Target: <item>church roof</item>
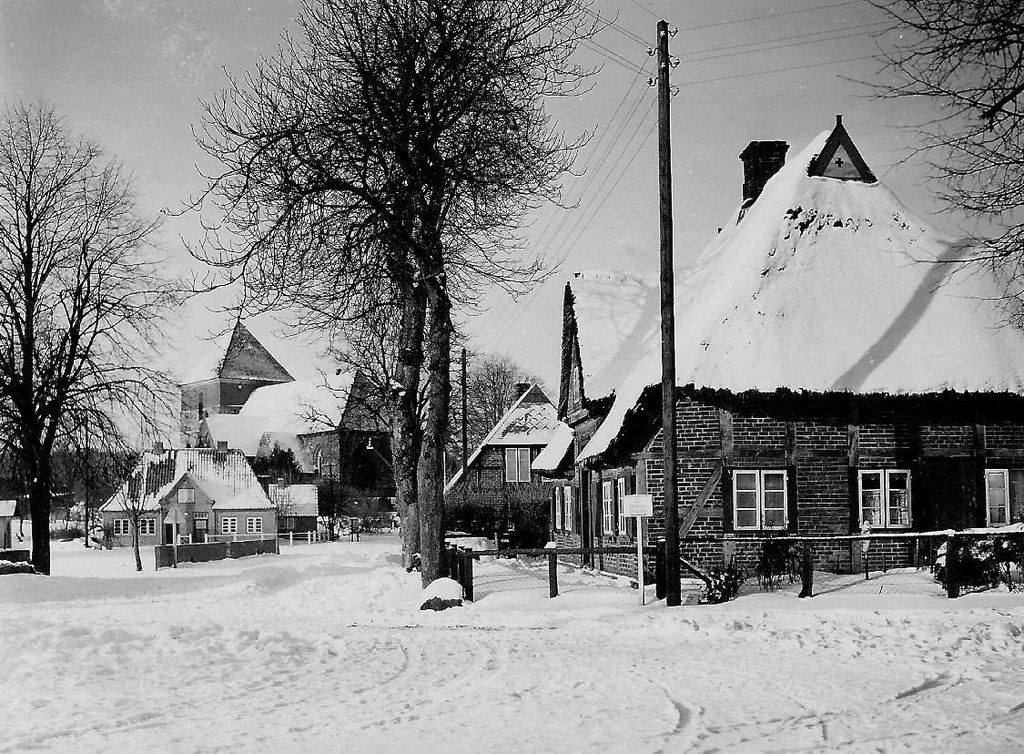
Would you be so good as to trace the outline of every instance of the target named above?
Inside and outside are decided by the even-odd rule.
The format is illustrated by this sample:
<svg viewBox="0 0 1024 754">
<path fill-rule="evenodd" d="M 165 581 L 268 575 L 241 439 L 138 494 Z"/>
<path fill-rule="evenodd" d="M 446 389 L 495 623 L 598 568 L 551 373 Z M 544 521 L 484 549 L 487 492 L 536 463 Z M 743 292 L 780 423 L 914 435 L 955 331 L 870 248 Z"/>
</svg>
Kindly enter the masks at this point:
<svg viewBox="0 0 1024 754">
<path fill-rule="evenodd" d="M 291 382 L 294 378 L 239 320 L 230 334 L 215 339 L 212 346 L 203 357 L 199 359 L 182 384 L 188 384 L 216 379 L 227 380 L 255 380 L 276 383 Z"/>
<path fill-rule="evenodd" d="M 885 185 L 867 180 L 861 167 L 856 177 L 829 177 L 819 158 L 829 149 L 843 147 L 851 159 L 858 154 L 840 122 L 834 130 L 823 133 L 769 180 L 757 201 L 707 248 L 692 274 L 676 281 L 677 383 L 735 392 L 789 390 L 865 394 L 916 394 L 955 391 L 1024 394 L 1024 332 L 1004 325 L 1001 284 L 986 270 L 962 264 L 969 252 L 962 243 L 943 237 L 907 209 Z M 622 385 L 607 418 L 579 458 L 603 453 L 646 388 L 660 382 L 660 335 L 655 324 L 645 344 L 645 354 Z"/>
</svg>

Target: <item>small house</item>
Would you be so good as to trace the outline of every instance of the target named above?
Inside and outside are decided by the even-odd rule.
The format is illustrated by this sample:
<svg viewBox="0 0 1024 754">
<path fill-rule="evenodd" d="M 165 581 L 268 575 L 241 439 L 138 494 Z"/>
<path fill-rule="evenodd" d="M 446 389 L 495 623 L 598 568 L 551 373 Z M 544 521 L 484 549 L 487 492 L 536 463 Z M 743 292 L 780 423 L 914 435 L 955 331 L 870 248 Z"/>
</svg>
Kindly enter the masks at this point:
<svg viewBox="0 0 1024 754">
<path fill-rule="evenodd" d="M 129 514 L 137 511 L 140 516 L 140 543 L 145 545 L 166 544 L 185 542 L 199 543 L 229 539 L 260 538 L 277 534 L 277 518 L 274 506 L 263 489 L 242 452 L 238 450 L 193 448 L 167 450 L 158 447 L 143 454 L 138 464 L 121 486 L 99 510 L 104 530 L 111 533 L 115 544 L 129 545 L 132 533 Z"/>
<path fill-rule="evenodd" d="M 318 503 L 318 487 L 313 484 L 285 484 L 283 479 L 280 484 L 271 484 L 268 488 L 268 495 L 276 511 L 278 519 L 278 530 L 282 533 L 304 533 L 317 531 Z"/>
</svg>

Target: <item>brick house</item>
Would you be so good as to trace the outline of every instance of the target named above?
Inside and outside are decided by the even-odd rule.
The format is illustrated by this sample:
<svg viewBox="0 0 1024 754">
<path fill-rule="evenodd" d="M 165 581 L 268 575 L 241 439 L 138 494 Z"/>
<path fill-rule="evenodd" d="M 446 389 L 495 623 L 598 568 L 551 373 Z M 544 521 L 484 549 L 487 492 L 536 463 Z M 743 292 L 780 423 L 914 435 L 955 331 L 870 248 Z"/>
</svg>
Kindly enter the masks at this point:
<svg viewBox="0 0 1024 754">
<path fill-rule="evenodd" d="M 99 509 L 104 529 L 112 529 L 115 545 L 131 545 L 130 523 L 125 511 L 138 508 L 144 511 L 140 527 L 140 545 L 173 544 L 176 526 L 178 536 L 186 541 L 198 543 L 217 540 L 277 536 L 277 523 L 275 509 L 241 451 L 195 448 L 166 450 L 159 446 L 151 452 L 144 453 L 139 463 L 122 485 Z"/>
<path fill-rule="evenodd" d="M 545 543 L 548 530 L 548 492 L 534 466 L 534 461 L 547 445 L 559 425 L 555 407 L 538 385 L 522 384 L 520 395 L 468 458 L 465 477 L 461 467 L 446 484 L 445 493 L 450 525 L 480 534 L 490 534 L 496 531 L 514 530 L 519 532 L 517 544 L 530 546 Z"/>
<path fill-rule="evenodd" d="M 684 555 L 710 566 L 735 556 L 742 565 L 752 565 L 753 551 L 741 540 L 784 533 L 851 534 L 867 526 L 876 533 L 1009 525 L 1024 519 L 1024 332 L 1004 325 L 1000 284 L 985 271 L 957 264 L 965 250 L 911 214 L 873 174 L 838 118 L 834 130 L 821 134 L 800 155 L 786 163 L 784 142 L 752 142 L 744 151 L 744 199 L 732 222 L 709 246 L 686 281 L 677 281 L 677 485 L 681 530 L 716 535 L 717 541 L 684 547 Z M 661 443 L 660 331 L 655 317 L 642 355 L 599 419 L 577 424 L 585 430 L 556 468 L 573 480 L 575 495 L 555 521 L 583 518 L 582 542 L 629 536 L 629 527 L 617 519 L 619 495 L 633 490 L 654 494 L 656 515 L 649 534 L 654 539 L 664 531 Z M 814 549 L 819 567 L 842 571 L 854 567 L 855 550 L 846 542 Z M 895 562 L 909 557 L 909 543 L 887 545 Z M 632 573 L 633 562 L 601 564 L 609 570 Z M 575 542 L 568 529 L 558 541 Z"/>
</svg>

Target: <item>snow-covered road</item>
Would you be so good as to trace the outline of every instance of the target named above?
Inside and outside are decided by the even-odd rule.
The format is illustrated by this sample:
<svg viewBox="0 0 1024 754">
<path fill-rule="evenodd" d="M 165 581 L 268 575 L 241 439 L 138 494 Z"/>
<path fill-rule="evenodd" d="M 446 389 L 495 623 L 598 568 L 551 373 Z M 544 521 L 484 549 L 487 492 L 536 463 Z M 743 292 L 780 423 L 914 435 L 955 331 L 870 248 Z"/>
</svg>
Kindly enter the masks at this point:
<svg viewBox="0 0 1024 754">
<path fill-rule="evenodd" d="M 70 545 L 54 553 L 55 577 L 0 577 L 0 752 L 44 750 L 512 752 L 579 751 L 641 752 L 694 750 L 1021 751 L 1024 745 L 1024 596 L 1002 592 L 947 600 L 922 577 L 921 594 L 888 595 L 835 592 L 800 602 L 792 592 L 745 596 L 726 606 L 667 609 L 659 602 L 640 609 L 637 592 L 608 577 L 565 570 L 560 597 L 548 600 L 543 573 L 498 562 L 479 563 L 477 603 L 441 613 L 421 611 L 418 578 L 396 567 L 397 539 L 284 548 L 282 555 L 133 574 L 128 552 L 92 552 Z"/>
</svg>

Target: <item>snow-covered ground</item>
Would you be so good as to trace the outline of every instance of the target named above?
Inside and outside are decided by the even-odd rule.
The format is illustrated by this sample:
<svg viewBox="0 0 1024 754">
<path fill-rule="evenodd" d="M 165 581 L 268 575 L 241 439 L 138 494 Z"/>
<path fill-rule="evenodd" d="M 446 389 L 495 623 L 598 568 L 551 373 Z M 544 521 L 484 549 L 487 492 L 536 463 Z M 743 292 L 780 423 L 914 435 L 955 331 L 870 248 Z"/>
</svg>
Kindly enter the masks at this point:
<svg viewBox="0 0 1024 754">
<path fill-rule="evenodd" d="M 477 603 L 437 613 L 420 610 L 419 576 L 398 568 L 398 539 L 374 536 L 363 541 L 284 547 L 281 554 L 135 574 L 128 551 L 89 551 L 75 543 L 55 544 L 53 577 L 0 576 L 0 751 L 335 751 L 440 752 L 849 750 L 854 751 L 1021 751 L 1024 745 L 1024 600 L 1020 593 L 990 592 L 948 601 L 925 574 L 890 574 L 863 584 L 855 578 L 818 583 L 823 595 L 799 601 L 792 590 L 744 596 L 725 606 L 643 607 L 626 581 L 566 568 L 560 575 L 561 596 L 549 601 L 545 570 L 501 561 L 477 564 Z"/>
</svg>

